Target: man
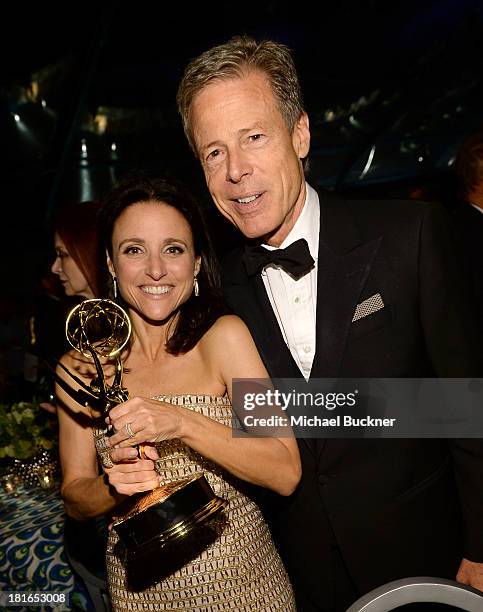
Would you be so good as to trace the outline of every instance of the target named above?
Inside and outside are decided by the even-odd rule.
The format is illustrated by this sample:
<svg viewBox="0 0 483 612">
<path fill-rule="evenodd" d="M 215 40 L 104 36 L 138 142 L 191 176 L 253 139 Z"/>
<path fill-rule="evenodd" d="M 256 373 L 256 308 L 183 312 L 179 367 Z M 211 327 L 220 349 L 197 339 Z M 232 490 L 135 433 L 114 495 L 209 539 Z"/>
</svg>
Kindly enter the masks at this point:
<svg viewBox="0 0 483 612">
<path fill-rule="evenodd" d="M 187 137 L 202 165 L 209 190 L 219 211 L 249 239 L 246 247 L 228 257 L 224 288 L 228 303 L 248 325 L 271 377 L 386 377 L 481 376 L 477 347 L 472 347 L 472 329 L 446 239 L 444 219 L 436 206 L 398 202 L 354 202 L 316 191 L 305 182 L 304 165 L 310 146 L 309 122 L 303 106 L 298 79 L 289 50 L 284 45 L 238 37 L 201 55 L 188 65 L 178 91 L 178 104 Z M 483 588 L 483 488 L 481 484 L 482 449 L 479 441 L 319 439 L 299 441 L 304 473 L 298 491 L 285 502 L 274 523 L 274 533 L 296 592 L 299 611 L 341 611 L 364 592 L 393 579 L 425 575 L 449 577 Z M 303 256 L 302 269 L 293 274 L 264 260 L 260 246 L 275 251 L 294 244 L 288 258 Z M 452 470 L 459 476 L 456 488 Z"/>
</svg>

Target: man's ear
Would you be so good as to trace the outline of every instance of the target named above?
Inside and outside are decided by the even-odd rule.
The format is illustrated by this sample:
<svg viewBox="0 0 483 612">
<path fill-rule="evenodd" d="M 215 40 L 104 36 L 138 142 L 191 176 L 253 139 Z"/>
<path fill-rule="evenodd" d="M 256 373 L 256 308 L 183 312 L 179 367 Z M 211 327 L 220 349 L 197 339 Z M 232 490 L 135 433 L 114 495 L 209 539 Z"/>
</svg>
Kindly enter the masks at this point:
<svg viewBox="0 0 483 612">
<path fill-rule="evenodd" d="M 303 112 L 295 124 L 292 135 L 292 139 L 293 145 L 299 159 L 303 159 L 307 157 L 310 147 L 310 138 L 309 119 L 307 113 Z"/>
<path fill-rule="evenodd" d="M 116 276 L 115 270 L 113 264 L 109 255 L 108 251 L 106 249 L 106 260 L 108 269 L 111 275 L 114 277 Z"/>
<path fill-rule="evenodd" d="M 197 276 L 201 268 L 201 256 L 197 256 L 195 260 L 194 275 Z"/>
</svg>

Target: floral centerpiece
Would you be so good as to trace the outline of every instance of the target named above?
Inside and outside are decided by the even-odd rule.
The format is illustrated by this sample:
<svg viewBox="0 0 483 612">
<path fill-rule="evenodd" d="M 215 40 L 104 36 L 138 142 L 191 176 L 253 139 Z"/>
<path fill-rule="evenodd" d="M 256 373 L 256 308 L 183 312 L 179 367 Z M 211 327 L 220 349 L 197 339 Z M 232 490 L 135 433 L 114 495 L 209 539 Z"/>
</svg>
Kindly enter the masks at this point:
<svg viewBox="0 0 483 612">
<path fill-rule="evenodd" d="M 12 404 L 0 404 L 0 459 L 7 457 L 19 459 L 28 459 L 33 457 L 43 450 L 51 450 L 57 447 L 58 439 L 58 425 L 56 417 L 44 410 L 37 403 L 20 401 Z"/>
<path fill-rule="evenodd" d="M 0 403 L 0 474 L 4 489 L 8 490 L 14 483 L 32 486 L 49 487 L 55 485 L 55 477 L 59 469 L 58 454 L 58 424 L 56 416 L 47 411 L 40 406 L 41 397 L 34 394 L 30 401 L 20 401 L 8 403 Z"/>
</svg>

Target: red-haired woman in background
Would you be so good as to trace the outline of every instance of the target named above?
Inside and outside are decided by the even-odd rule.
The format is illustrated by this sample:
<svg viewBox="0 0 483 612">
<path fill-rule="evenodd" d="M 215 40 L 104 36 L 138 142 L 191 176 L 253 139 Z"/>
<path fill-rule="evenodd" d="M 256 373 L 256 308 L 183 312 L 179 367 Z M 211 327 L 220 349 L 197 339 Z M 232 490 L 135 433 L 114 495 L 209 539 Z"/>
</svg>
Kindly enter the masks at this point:
<svg viewBox="0 0 483 612">
<path fill-rule="evenodd" d="M 97 226 L 97 214 L 99 207 L 98 202 L 90 201 L 73 205 L 62 209 L 57 217 L 54 225 L 55 231 L 54 238 L 56 257 L 51 269 L 53 273 L 58 275 L 67 296 L 81 296 L 88 299 L 103 296 L 101 277 L 104 257 L 100 254 Z"/>
</svg>

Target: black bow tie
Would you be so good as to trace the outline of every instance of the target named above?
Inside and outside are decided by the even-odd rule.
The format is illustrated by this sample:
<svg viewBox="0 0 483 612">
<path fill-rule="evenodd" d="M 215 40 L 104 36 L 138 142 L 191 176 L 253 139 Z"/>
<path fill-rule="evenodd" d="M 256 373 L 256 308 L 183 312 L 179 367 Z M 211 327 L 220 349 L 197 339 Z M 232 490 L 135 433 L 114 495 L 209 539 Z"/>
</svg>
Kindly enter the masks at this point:
<svg viewBox="0 0 483 612">
<path fill-rule="evenodd" d="M 243 257 L 247 272 L 250 277 L 262 271 L 264 267 L 270 264 L 274 264 L 280 267 L 291 275 L 296 281 L 307 273 L 314 265 L 314 260 L 310 254 L 308 245 L 306 239 L 299 239 L 284 249 L 268 250 L 261 246 L 245 246 L 245 251 Z"/>
</svg>

